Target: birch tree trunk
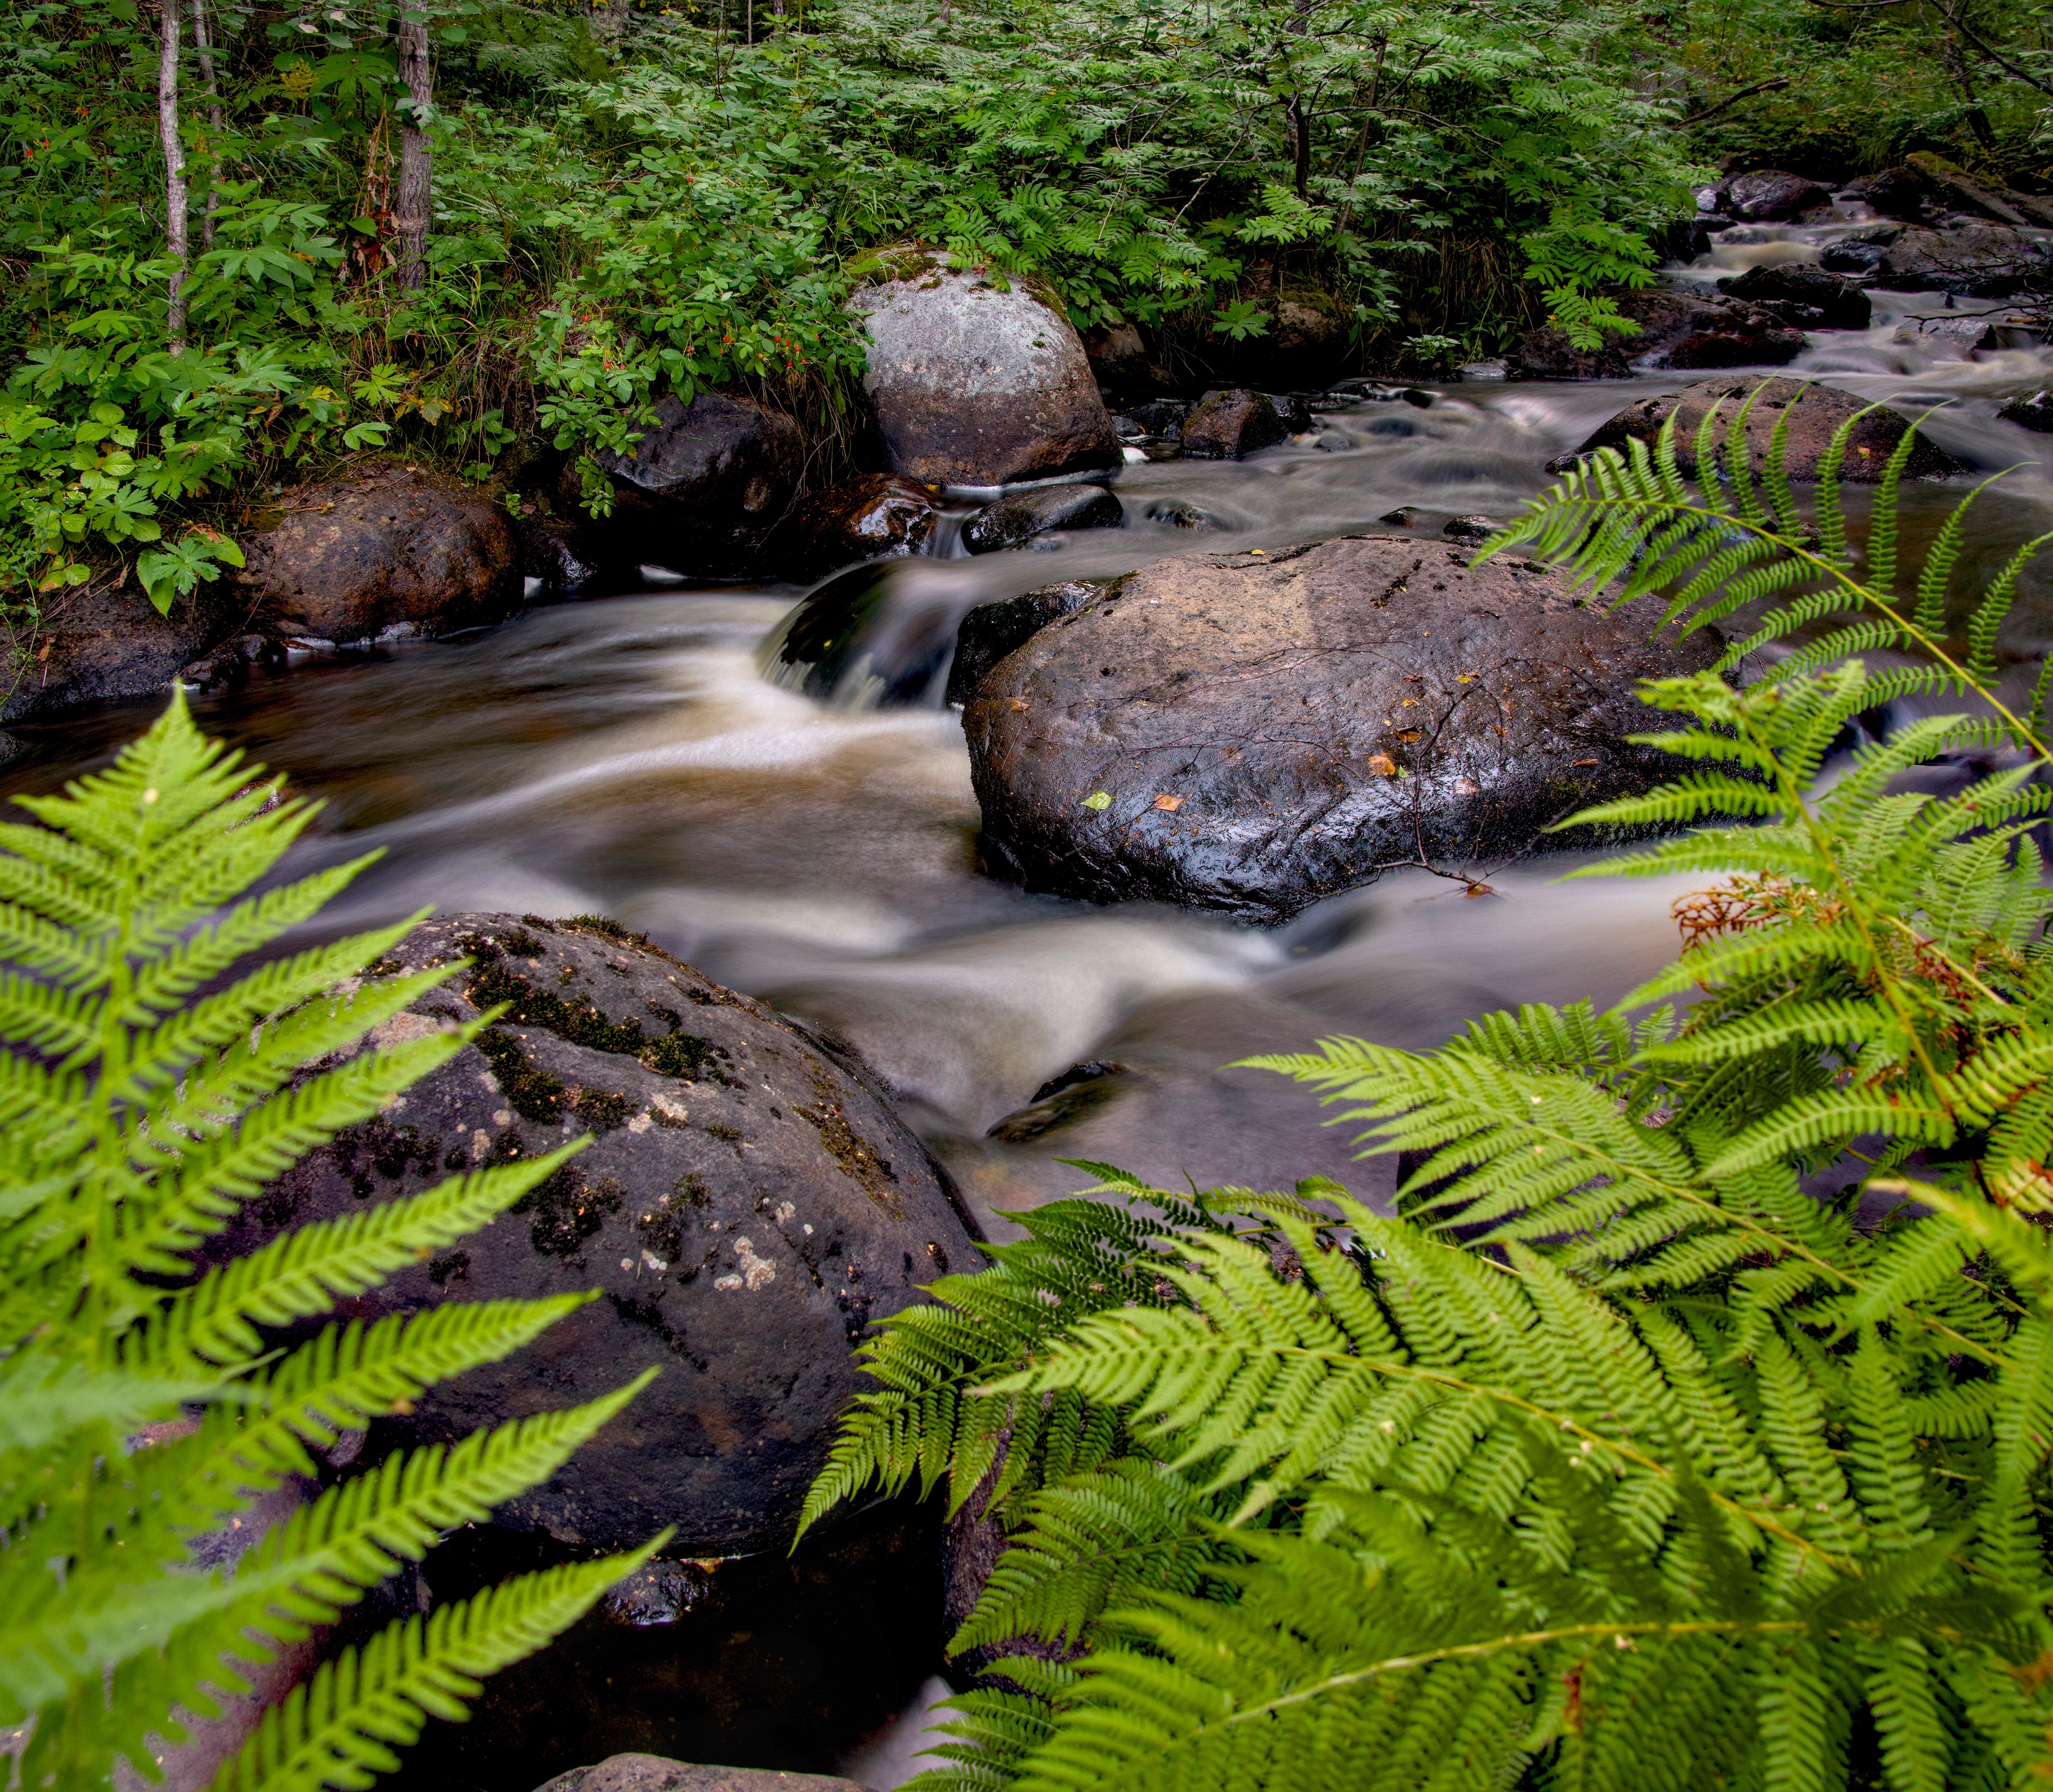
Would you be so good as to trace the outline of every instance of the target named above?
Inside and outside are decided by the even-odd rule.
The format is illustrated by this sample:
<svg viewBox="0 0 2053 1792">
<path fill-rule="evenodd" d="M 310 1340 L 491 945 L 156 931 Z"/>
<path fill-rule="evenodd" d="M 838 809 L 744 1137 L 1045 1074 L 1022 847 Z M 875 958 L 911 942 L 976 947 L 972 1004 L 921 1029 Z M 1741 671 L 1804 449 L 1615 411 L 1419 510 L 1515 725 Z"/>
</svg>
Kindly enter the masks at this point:
<svg viewBox="0 0 2053 1792">
<path fill-rule="evenodd" d="M 425 255 L 431 209 L 431 146 L 427 130 L 432 108 L 432 67 L 425 14 L 410 9 L 402 14 L 398 35 L 399 73 L 410 98 L 402 124 L 399 181 L 394 218 L 398 234 L 397 281 L 402 289 L 417 289 L 425 284 L 426 271 Z"/>
<path fill-rule="evenodd" d="M 214 245 L 219 196 L 220 144 L 226 132 L 203 0 L 190 0 L 195 50 L 208 101 L 210 136 L 208 195 L 202 222 L 202 249 L 210 250 Z M 166 0 L 166 4 L 175 4 L 176 0 Z"/>
<path fill-rule="evenodd" d="M 180 30 L 179 0 L 160 0 L 161 33 L 158 93 L 159 135 L 166 168 L 167 246 L 175 266 L 168 283 L 167 338 L 171 354 L 183 354 L 186 346 L 186 299 L 184 290 L 189 271 L 187 202 L 183 151 L 179 124 L 178 99 Z"/>
</svg>

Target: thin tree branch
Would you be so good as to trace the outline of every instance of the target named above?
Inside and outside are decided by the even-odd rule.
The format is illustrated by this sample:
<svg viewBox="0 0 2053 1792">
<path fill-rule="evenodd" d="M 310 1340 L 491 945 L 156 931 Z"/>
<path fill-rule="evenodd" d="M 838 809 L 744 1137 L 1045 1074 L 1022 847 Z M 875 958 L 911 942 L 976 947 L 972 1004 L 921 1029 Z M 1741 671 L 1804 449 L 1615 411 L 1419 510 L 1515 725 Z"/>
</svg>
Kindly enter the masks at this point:
<svg viewBox="0 0 2053 1792">
<path fill-rule="evenodd" d="M 1788 86 L 1793 79 L 1792 76 L 1784 75 L 1769 78 L 1738 90 L 1716 104 L 1690 115 L 1679 121 L 1682 126 L 1692 125 L 1711 118 L 1742 100 L 1760 92 Z M 1813 4 L 1827 3 L 1827 0 L 1812 0 Z"/>
</svg>

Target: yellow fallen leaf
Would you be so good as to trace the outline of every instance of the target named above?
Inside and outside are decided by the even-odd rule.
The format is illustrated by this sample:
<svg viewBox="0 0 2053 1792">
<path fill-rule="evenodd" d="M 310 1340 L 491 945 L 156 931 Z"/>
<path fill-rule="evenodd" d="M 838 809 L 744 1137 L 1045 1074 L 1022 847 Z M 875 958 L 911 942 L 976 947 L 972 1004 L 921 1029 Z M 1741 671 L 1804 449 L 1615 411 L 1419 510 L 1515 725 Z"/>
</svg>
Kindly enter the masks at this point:
<svg viewBox="0 0 2053 1792">
<path fill-rule="evenodd" d="M 1154 800 L 1154 807 L 1160 811 L 1174 812 L 1180 808 L 1184 800 L 1181 796 L 1157 795 Z"/>
<path fill-rule="evenodd" d="M 1089 809 L 1101 812 L 1109 807 L 1111 800 L 1110 794 L 1102 789 L 1093 792 L 1082 800 L 1082 806 Z"/>
<path fill-rule="evenodd" d="M 1371 755 L 1368 761 L 1368 768 L 1377 775 L 1386 777 L 1395 777 L 1398 774 L 1398 768 L 1390 756 L 1381 753 Z"/>
</svg>

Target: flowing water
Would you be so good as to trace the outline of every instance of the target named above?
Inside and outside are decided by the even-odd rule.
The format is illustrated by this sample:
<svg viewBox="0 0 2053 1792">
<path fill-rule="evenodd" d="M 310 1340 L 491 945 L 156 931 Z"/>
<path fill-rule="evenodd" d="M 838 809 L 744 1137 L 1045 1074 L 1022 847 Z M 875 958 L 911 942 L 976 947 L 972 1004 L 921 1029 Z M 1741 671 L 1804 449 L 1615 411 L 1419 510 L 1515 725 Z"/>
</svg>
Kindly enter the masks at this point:
<svg viewBox="0 0 2053 1792">
<path fill-rule="evenodd" d="M 1161 1181 L 1277 1186 L 1321 1173 L 1375 1197 L 1390 1186 L 1385 1164 L 1356 1162 L 1309 1095 L 1266 1072 L 1220 1067 L 1250 1053 L 1301 1049 L 1335 1032 L 1425 1047 L 1481 1010 L 1524 1000 L 1615 997 L 1672 954 L 1671 890 L 1643 882 L 1557 882 L 1565 861 L 1541 857 L 1491 874 L 1492 897 L 1424 874 L 1395 874 L 1265 932 L 1142 903 L 1104 909 L 1026 894 L 985 879 L 976 869 L 977 814 L 957 715 L 939 702 L 890 709 L 816 701 L 759 676 L 758 648 L 802 594 L 798 588 L 667 585 L 632 595 L 543 605 L 480 637 L 303 662 L 194 703 L 200 720 L 328 801 L 289 870 L 379 849 L 339 918 L 356 925 L 419 907 L 613 914 L 708 973 L 850 1039 L 895 1088 L 991 1237 L 1015 1236 L 1005 1216 L 1080 1185 L 1057 1156 L 1110 1161 Z M 1128 524 L 1046 550 L 905 562 L 879 627 L 944 640 L 967 607 L 1061 578 L 1121 572 L 1170 553 L 1281 545 L 1369 529 L 1401 505 L 1427 536 L 1454 514 L 1505 515 L 1546 483 L 1543 465 L 1633 399 L 1702 377 L 1651 373 L 1628 381 L 1431 386 L 1431 403 L 1362 402 L 1317 419 L 1321 446 L 1285 445 L 1241 463 L 1133 463 L 1117 480 Z M 2025 346 L 1966 359 L 1945 342 L 1897 340 L 1903 320 L 1948 314 L 1943 295 L 1879 295 L 1871 330 L 1820 333 L 1795 370 L 1933 415 L 1929 434 L 1981 472 L 2035 460 L 2050 442 L 1995 418 L 2000 403 L 2048 383 L 2053 356 Z M 44 788 L 99 760 L 155 709 L 142 703 L 26 733 L 32 752 L 7 768 L 8 788 Z M 2007 479 L 1970 548 L 1976 567 L 2053 522 L 2053 481 L 2030 467 Z M 1839 226 L 1741 229 L 1677 280 L 1704 281 L 1764 260 L 1814 257 Z M 2053 642 L 2053 584 L 2030 578 L 2008 643 L 2023 654 Z M 1037 1103 L 1037 1090 L 1085 1060 L 1120 1067 Z M 1198 534 L 1149 517 L 1178 504 L 1203 511 L 1221 529 Z M 1959 479 L 1913 497 L 1925 523 L 1971 481 Z"/>
</svg>

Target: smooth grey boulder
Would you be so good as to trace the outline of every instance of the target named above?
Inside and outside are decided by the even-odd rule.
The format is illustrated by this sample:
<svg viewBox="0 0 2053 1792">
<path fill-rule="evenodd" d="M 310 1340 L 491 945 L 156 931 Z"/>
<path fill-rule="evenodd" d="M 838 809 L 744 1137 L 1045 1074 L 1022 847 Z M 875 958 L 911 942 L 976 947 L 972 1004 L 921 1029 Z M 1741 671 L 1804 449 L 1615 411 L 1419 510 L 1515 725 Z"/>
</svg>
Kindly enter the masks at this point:
<svg viewBox="0 0 2053 1792">
<path fill-rule="evenodd" d="M 1051 531 L 1118 528 L 1125 518 L 1121 501 L 1106 487 L 1094 484 L 1066 484 L 1031 489 L 996 501 L 972 517 L 964 529 L 964 541 L 973 555 L 1006 549 Z"/>
<path fill-rule="evenodd" d="M 1505 560 L 1472 566 L 1470 554 L 1440 542 L 1359 536 L 1257 556 L 1188 555 L 1149 565 L 1035 635 L 981 679 L 963 715 L 988 866 L 1033 890 L 1109 902 L 1151 898 L 1267 923 L 1424 855 L 1456 869 L 1529 850 L 1550 823 L 1586 806 L 1641 792 L 1674 773 L 1673 760 L 1627 737 L 1659 726 L 1635 694 L 1639 680 L 1706 669 L 1718 650 L 1706 634 L 1656 643 L 1657 599 L 1615 613 L 1569 597 L 1560 577 Z"/>
<path fill-rule="evenodd" d="M 595 1766 L 573 1769 L 545 1782 L 536 1792 L 866 1792 L 858 1782 L 842 1778 L 789 1772 L 771 1769 L 752 1769 L 694 1764 L 644 1754 L 619 1754 Z"/>
<path fill-rule="evenodd" d="M 614 567 L 654 564 L 686 575 L 724 576 L 755 571 L 770 533 L 783 521 L 799 489 L 804 466 L 803 434 L 793 419 L 753 399 L 701 392 L 688 404 L 673 395 L 656 403 L 654 422 L 647 426 L 630 455 L 600 454 L 614 488 L 614 513 L 583 532 L 593 552 Z M 559 509 L 566 515 L 579 514 L 579 476 L 575 461 L 567 464 L 559 488 Z"/>
<path fill-rule="evenodd" d="M 376 1042 L 422 1036 L 510 1003 L 504 1018 L 372 1120 L 347 1130 L 277 1181 L 209 1247 L 210 1261 L 243 1255 L 286 1228 L 361 1211 L 471 1166 L 532 1157 L 579 1135 L 591 1142 L 499 1221 L 337 1310 L 366 1320 L 443 1303 L 599 1291 L 526 1351 L 432 1389 L 410 1414 L 383 1420 L 372 1439 L 423 1444 L 595 1397 L 654 1366 L 658 1378 L 548 1481 L 499 1507 L 497 1523 L 590 1550 L 629 1547 L 675 1525 L 674 1554 L 710 1555 L 783 1546 L 858 1381 L 854 1352 L 872 1322 L 919 1300 L 924 1283 L 978 1262 L 975 1245 L 935 1165 L 860 1063 L 611 924 L 462 914 L 425 923 L 393 952 L 398 968 L 470 960 L 473 965 L 375 1032 Z"/>
<path fill-rule="evenodd" d="M 943 254 L 903 248 L 871 257 L 863 270 L 873 277 L 849 298 L 848 308 L 862 319 L 869 349 L 864 381 L 884 458 L 891 469 L 928 485 L 998 486 L 1120 466 L 1123 458 L 1083 345 L 1052 289 L 1034 277 L 950 271 Z"/>
</svg>

